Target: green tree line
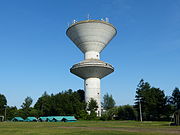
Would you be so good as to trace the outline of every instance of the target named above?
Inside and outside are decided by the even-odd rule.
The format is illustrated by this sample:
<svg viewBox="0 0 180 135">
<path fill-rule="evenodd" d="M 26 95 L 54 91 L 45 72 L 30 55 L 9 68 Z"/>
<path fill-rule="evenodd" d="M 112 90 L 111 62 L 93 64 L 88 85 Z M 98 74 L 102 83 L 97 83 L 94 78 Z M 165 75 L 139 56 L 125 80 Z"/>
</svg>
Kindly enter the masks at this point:
<svg viewBox="0 0 180 135">
<path fill-rule="evenodd" d="M 88 120 L 100 119 L 103 120 L 140 120 L 140 113 L 143 120 L 170 120 L 172 115 L 175 111 L 180 110 L 180 91 L 178 87 L 177 87 L 172 91 L 172 95 L 168 96 L 165 95 L 163 90 L 159 88 L 152 87 L 148 82 L 146 82 L 142 79 L 137 86 L 136 90 L 135 101 L 134 105 L 128 105 L 116 106 L 115 101 L 112 96 L 107 93 L 103 96 L 102 108 L 103 108 L 101 117 L 96 117 L 97 103 L 93 98 L 87 105 L 85 102 L 84 90 L 71 91 L 73 90 L 69 89 L 70 90 L 60 92 L 56 94 L 49 94 L 45 92 L 39 97 L 33 107 L 32 105 L 33 101 L 31 97 L 25 97 L 24 101 L 19 109 L 15 106 L 8 106 L 6 98 L 3 94 L 0 94 L 0 115 L 5 116 L 6 120 L 10 120 L 14 117 L 19 116 L 25 118 L 29 116 L 33 116 L 37 117 L 42 116 L 70 115 L 74 115 L 76 118 Z M 141 109 L 141 114 L 140 112 Z"/>
</svg>

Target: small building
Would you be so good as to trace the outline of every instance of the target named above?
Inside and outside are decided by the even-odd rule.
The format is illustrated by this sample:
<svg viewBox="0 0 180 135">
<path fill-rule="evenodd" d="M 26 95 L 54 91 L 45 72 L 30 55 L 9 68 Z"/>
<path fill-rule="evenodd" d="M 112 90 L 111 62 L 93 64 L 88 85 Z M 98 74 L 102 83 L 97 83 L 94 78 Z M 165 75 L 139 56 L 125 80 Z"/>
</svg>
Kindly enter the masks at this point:
<svg viewBox="0 0 180 135">
<path fill-rule="evenodd" d="M 62 122 L 62 119 L 65 117 L 63 116 L 54 116 L 53 118 L 53 122 Z"/>
<path fill-rule="evenodd" d="M 43 122 L 53 122 L 53 120 L 54 116 L 42 116 L 44 117 L 39 117 L 38 121 Z"/>
<path fill-rule="evenodd" d="M 47 122 L 48 121 L 48 117 L 39 117 L 38 121 L 43 122 Z"/>
<path fill-rule="evenodd" d="M 43 122 L 74 122 L 78 120 L 73 116 L 48 116 L 46 117 L 39 117 L 38 121 Z"/>
<path fill-rule="evenodd" d="M 53 120 L 54 116 L 48 116 L 47 119 L 48 122 L 53 122 Z"/>
<path fill-rule="evenodd" d="M 27 122 L 37 122 L 39 120 L 35 117 L 28 117 L 24 120 Z"/>
<path fill-rule="evenodd" d="M 78 120 L 73 116 L 63 116 L 63 119 L 60 121 L 67 122 L 74 122 Z"/>
<path fill-rule="evenodd" d="M 21 117 L 15 117 L 10 121 L 19 122 L 23 122 L 25 120 Z"/>
</svg>

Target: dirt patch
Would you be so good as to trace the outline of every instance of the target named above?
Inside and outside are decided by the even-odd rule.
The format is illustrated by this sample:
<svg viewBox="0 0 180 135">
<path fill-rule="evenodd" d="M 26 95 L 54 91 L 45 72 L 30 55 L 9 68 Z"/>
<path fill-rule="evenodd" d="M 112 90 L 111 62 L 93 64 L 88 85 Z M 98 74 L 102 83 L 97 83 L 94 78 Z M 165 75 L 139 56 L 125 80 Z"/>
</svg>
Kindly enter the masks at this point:
<svg viewBox="0 0 180 135">
<path fill-rule="evenodd" d="M 157 128 L 137 128 L 139 127 L 135 128 L 128 128 L 130 127 L 126 128 L 119 128 L 103 127 L 60 127 L 58 128 L 69 129 L 79 129 L 90 130 L 94 130 L 92 131 L 97 130 L 106 130 L 110 131 L 110 130 L 114 131 L 118 131 L 131 132 L 138 132 L 142 133 L 144 132 L 155 133 L 159 133 L 174 134 L 180 134 L 180 129 L 173 129 L 175 128 L 171 129 L 167 128 L 169 129 L 162 128 L 164 129 L 160 128 L 155 129 Z"/>
</svg>

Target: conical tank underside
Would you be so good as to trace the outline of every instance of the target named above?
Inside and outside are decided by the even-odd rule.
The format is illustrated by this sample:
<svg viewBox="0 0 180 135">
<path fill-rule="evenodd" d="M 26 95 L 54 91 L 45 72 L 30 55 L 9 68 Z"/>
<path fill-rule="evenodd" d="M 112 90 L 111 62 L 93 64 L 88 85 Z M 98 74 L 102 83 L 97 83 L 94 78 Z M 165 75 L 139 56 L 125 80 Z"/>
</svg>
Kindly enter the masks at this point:
<svg viewBox="0 0 180 135">
<path fill-rule="evenodd" d="M 72 73 L 83 79 L 90 78 L 100 78 L 100 79 L 108 75 L 114 71 L 114 68 L 109 64 L 99 60 L 93 59 L 89 59 L 85 60 L 77 64 L 73 65 L 74 66 L 70 69 L 71 73 Z"/>
<path fill-rule="evenodd" d="M 116 34 L 116 30 L 114 26 L 111 24 L 104 21 L 94 20 L 88 20 L 84 21 L 81 21 L 71 25 L 67 30 L 66 33 L 69 38 L 73 41 L 80 50 L 84 53 L 88 51 L 93 51 L 98 52 L 100 53 L 106 46 Z"/>
</svg>

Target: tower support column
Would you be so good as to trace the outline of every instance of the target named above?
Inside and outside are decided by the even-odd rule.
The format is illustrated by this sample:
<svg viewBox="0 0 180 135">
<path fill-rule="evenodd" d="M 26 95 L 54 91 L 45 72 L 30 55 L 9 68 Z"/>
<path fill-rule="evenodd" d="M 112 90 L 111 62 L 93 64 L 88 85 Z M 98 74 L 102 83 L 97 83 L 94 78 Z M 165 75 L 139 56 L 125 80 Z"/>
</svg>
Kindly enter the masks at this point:
<svg viewBox="0 0 180 135">
<path fill-rule="evenodd" d="M 83 58 L 88 59 L 100 59 L 100 56 L 99 52 L 91 51 L 89 51 L 85 53 L 85 57 Z"/>
<path fill-rule="evenodd" d="M 96 100 L 98 107 L 96 113 L 97 111 L 97 116 L 101 116 L 101 109 L 100 94 L 100 79 L 98 78 L 88 78 L 84 80 L 85 96 L 85 100 L 87 104 L 88 104 L 91 98 L 94 98 L 92 99 Z"/>
</svg>

